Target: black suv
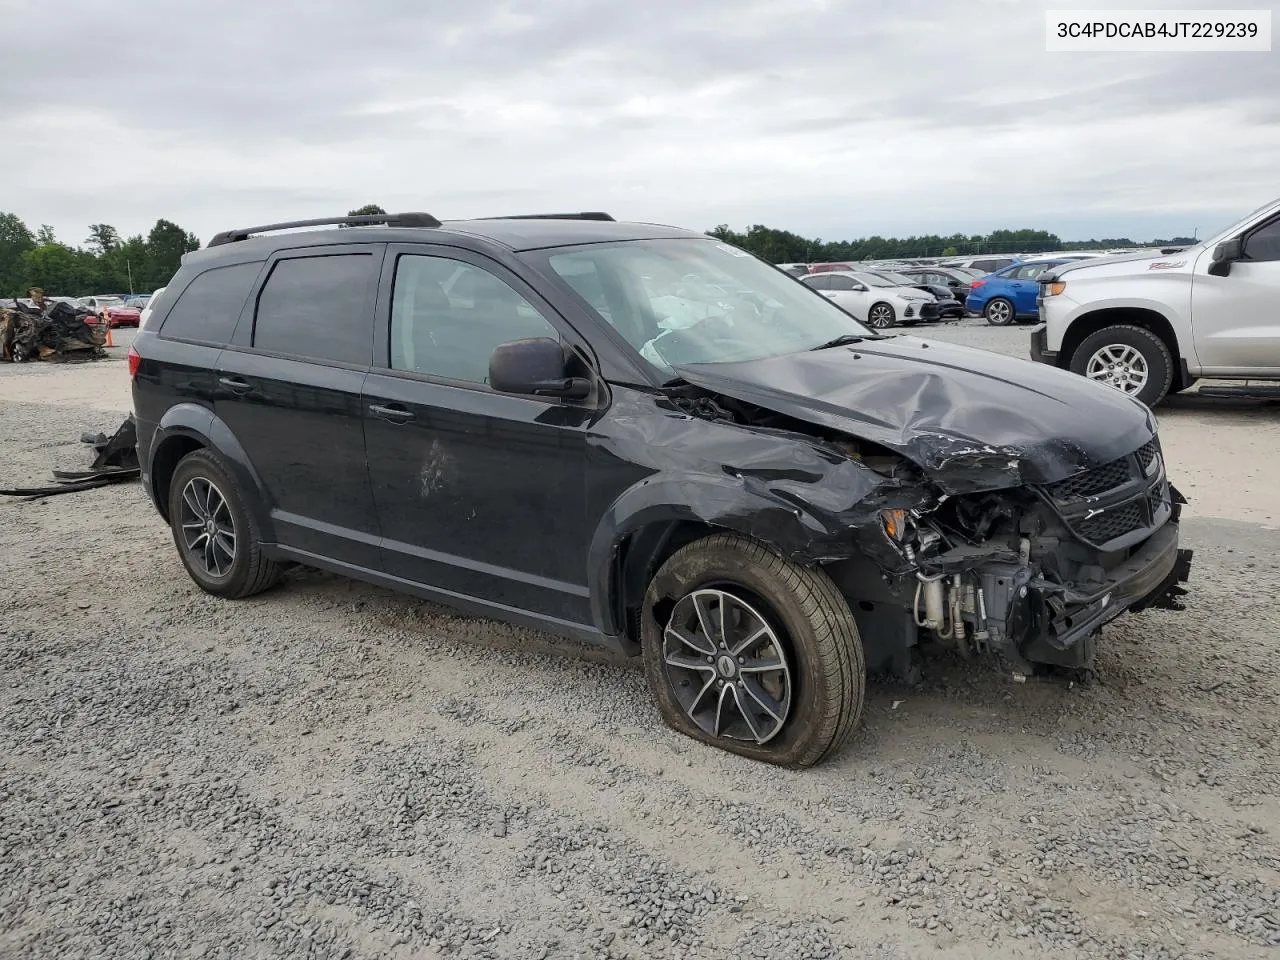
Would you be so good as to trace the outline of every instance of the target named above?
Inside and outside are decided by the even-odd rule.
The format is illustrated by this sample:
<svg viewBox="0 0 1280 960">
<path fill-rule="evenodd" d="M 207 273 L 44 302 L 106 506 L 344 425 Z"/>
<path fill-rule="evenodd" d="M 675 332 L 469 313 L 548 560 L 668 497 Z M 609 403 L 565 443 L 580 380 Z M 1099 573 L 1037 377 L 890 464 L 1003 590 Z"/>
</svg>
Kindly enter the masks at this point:
<svg viewBox="0 0 1280 960">
<path fill-rule="evenodd" d="M 589 213 L 444 222 L 422 213 L 278 224 L 223 233 L 182 262 L 129 356 L 143 478 L 191 576 L 203 590 L 232 599 L 265 590 L 291 562 L 332 571 L 475 612 L 642 655 L 662 717 L 685 734 L 750 757 L 792 766 L 812 765 L 834 752 L 858 725 L 867 669 L 914 675 L 920 648 L 939 645 L 1002 657 L 1020 675 L 1087 665 L 1099 626 L 1128 609 L 1175 601 L 1190 560 L 1177 546 L 1180 496 L 1168 485 L 1151 412 L 1119 391 L 1024 361 L 906 336 L 880 336 L 773 266 L 703 234 Z"/>
</svg>

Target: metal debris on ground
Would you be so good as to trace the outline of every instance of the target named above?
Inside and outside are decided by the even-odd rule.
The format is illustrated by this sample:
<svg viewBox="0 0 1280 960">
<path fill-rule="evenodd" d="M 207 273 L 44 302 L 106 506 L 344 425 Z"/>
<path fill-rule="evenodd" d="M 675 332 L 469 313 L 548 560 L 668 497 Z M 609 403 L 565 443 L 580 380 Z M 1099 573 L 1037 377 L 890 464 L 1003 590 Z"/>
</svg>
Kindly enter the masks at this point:
<svg viewBox="0 0 1280 960">
<path fill-rule="evenodd" d="M 15 299 L 0 307 L 0 360 L 14 362 L 41 360 L 84 360 L 105 358 L 104 346 L 106 339 L 104 326 L 87 322 L 93 315 L 91 311 L 62 301 L 50 301 L 41 296 L 28 303 Z"/>
<path fill-rule="evenodd" d="M 93 489 L 115 483 L 139 479 L 140 472 L 136 444 L 136 424 L 132 413 L 110 438 L 103 433 L 82 435 L 81 440 L 94 448 L 96 456 L 89 469 L 84 471 L 52 470 L 56 483 L 50 486 L 0 489 L 0 495 L 21 497 L 33 500 L 55 495 Z"/>
</svg>

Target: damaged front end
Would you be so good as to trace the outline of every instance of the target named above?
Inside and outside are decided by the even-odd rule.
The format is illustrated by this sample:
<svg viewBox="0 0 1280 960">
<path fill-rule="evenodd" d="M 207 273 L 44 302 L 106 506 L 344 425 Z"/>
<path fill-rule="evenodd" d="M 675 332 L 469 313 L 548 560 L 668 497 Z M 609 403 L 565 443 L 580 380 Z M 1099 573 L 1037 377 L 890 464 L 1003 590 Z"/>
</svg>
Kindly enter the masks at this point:
<svg viewBox="0 0 1280 960">
<path fill-rule="evenodd" d="M 859 626 L 870 670 L 915 677 L 917 650 L 926 643 L 944 644 L 966 656 L 998 654 L 1018 677 L 1086 667 L 1092 660 L 1100 627 L 1126 611 L 1155 606 L 1176 608 L 1189 572 L 1191 552 L 1178 547 L 1178 519 L 1184 498 L 1169 484 L 1155 431 L 1138 423 L 1131 451 L 1101 461 L 1059 441 L 1037 442 L 1038 459 L 1025 454 L 1032 444 L 986 446 L 936 433 L 913 435 L 898 448 L 836 430 L 830 416 L 814 423 L 798 405 L 785 412 L 692 386 L 670 393 L 679 408 L 703 420 L 730 421 L 757 433 L 793 436 L 861 468 L 857 503 L 839 497 L 851 483 L 845 468 L 833 467 L 825 479 L 798 484 L 781 473 L 725 468 L 744 479 L 764 483 L 773 497 L 800 503 L 820 517 L 825 533 L 802 546 L 777 544 L 798 559 L 822 565 L 846 597 Z M 1075 467 L 1063 463 L 1073 448 L 1078 453 Z"/>
<path fill-rule="evenodd" d="M 1046 667 L 1083 668 L 1092 660 L 1099 627 L 1126 611 L 1155 606 L 1176 608 L 1190 569 L 1191 551 L 1178 548 L 1178 518 L 1184 498 L 1167 480 L 1155 437 L 1133 453 L 1056 483 L 938 498 L 929 508 L 888 512 L 877 530 L 860 531 L 892 597 L 907 602 L 911 627 L 921 636 L 952 646 L 963 655 L 998 653 L 1022 676 Z M 860 588 L 838 566 L 832 573 L 854 599 Z"/>
</svg>

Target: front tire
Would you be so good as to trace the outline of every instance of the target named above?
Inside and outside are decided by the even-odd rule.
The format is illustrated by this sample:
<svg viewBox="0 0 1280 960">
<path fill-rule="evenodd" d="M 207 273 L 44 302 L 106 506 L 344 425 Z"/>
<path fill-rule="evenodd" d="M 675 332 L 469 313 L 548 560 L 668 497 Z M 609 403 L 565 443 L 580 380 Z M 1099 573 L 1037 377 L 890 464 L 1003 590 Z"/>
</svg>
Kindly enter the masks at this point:
<svg viewBox="0 0 1280 960">
<path fill-rule="evenodd" d="M 1150 407 L 1156 405 L 1169 391 L 1172 385 L 1174 365 L 1172 353 L 1167 345 L 1158 335 L 1144 328 L 1128 324 L 1118 324 L 1103 329 L 1085 338 L 1072 355 L 1069 369 L 1096 382 L 1107 384 L 1137 398 Z"/>
<path fill-rule="evenodd" d="M 682 547 L 660 567 L 646 591 L 641 628 L 642 652 L 649 684 L 664 720 L 675 729 L 697 740 L 750 758 L 793 768 L 813 766 L 838 750 L 857 728 L 865 696 L 865 659 L 856 623 L 842 595 L 822 569 L 798 566 L 758 541 L 736 534 L 715 534 Z"/>
<path fill-rule="evenodd" d="M 875 329 L 886 329 L 892 327 L 896 321 L 896 312 L 891 304 L 884 302 L 877 302 L 871 306 L 868 312 L 868 325 Z"/>
<path fill-rule="evenodd" d="M 989 301 L 985 307 L 983 313 L 988 323 L 995 326 L 1008 326 L 1016 321 L 1016 311 L 1012 302 L 1002 297 L 997 297 Z"/>
<path fill-rule="evenodd" d="M 190 576 L 202 590 L 220 597 L 238 599 L 262 592 L 278 582 L 281 572 L 279 565 L 262 555 L 260 534 L 246 507 L 246 497 L 240 484 L 210 451 L 202 449 L 190 453 L 180 461 L 174 471 L 169 488 L 169 517 L 172 534 L 180 557 Z"/>
</svg>

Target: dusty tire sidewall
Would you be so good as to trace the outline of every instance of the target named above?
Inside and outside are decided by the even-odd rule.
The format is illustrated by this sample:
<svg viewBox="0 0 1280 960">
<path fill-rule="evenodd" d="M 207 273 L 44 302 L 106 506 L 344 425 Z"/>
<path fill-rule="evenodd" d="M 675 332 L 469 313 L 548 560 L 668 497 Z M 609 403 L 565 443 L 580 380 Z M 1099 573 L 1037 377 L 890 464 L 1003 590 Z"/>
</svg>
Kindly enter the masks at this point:
<svg viewBox="0 0 1280 960">
<path fill-rule="evenodd" d="M 170 484 L 169 495 L 169 513 L 171 534 L 180 558 L 192 579 L 202 590 L 220 596 L 234 596 L 243 588 L 251 572 L 251 551 L 256 549 L 256 535 L 241 498 L 240 492 L 227 470 L 205 449 L 187 455 L 175 468 Z M 235 557 L 230 571 L 224 577 L 212 577 L 192 561 L 182 541 L 181 522 L 181 496 L 188 482 L 195 478 L 204 478 L 213 483 L 222 495 L 231 514 L 236 540 Z"/>
<path fill-rule="evenodd" d="M 822 672 L 815 650 L 814 628 L 793 597 L 747 556 L 734 557 L 730 551 L 710 549 L 672 558 L 655 575 L 646 592 L 642 622 L 642 651 L 648 683 L 666 721 L 674 728 L 712 746 L 752 758 L 786 766 L 798 765 L 809 749 L 808 739 L 818 715 L 816 697 L 823 695 Z M 686 715 L 673 693 L 662 660 L 664 624 L 654 619 L 653 606 L 667 596 L 676 600 L 692 591 L 715 584 L 746 599 L 782 633 L 790 661 L 792 684 L 792 707 L 781 733 L 763 745 L 708 736 Z"/>
<path fill-rule="evenodd" d="M 1167 345 L 1156 335 L 1142 328 L 1129 325 L 1123 325 L 1103 329 L 1085 338 L 1073 353 L 1070 365 L 1071 371 L 1085 377 L 1090 359 L 1101 347 L 1111 345 L 1122 345 L 1132 347 L 1141 353 L 1148 367 L 1148 380 L 1136 394 L 1129 394 L 1150 407 L 1154 406 L 1164 398 L 1172 386 L 1173 372 L 1173 359 Z M 1103 383 L 1109 389 L 1118 390 L 1119 388 Z"/>
</svg>

